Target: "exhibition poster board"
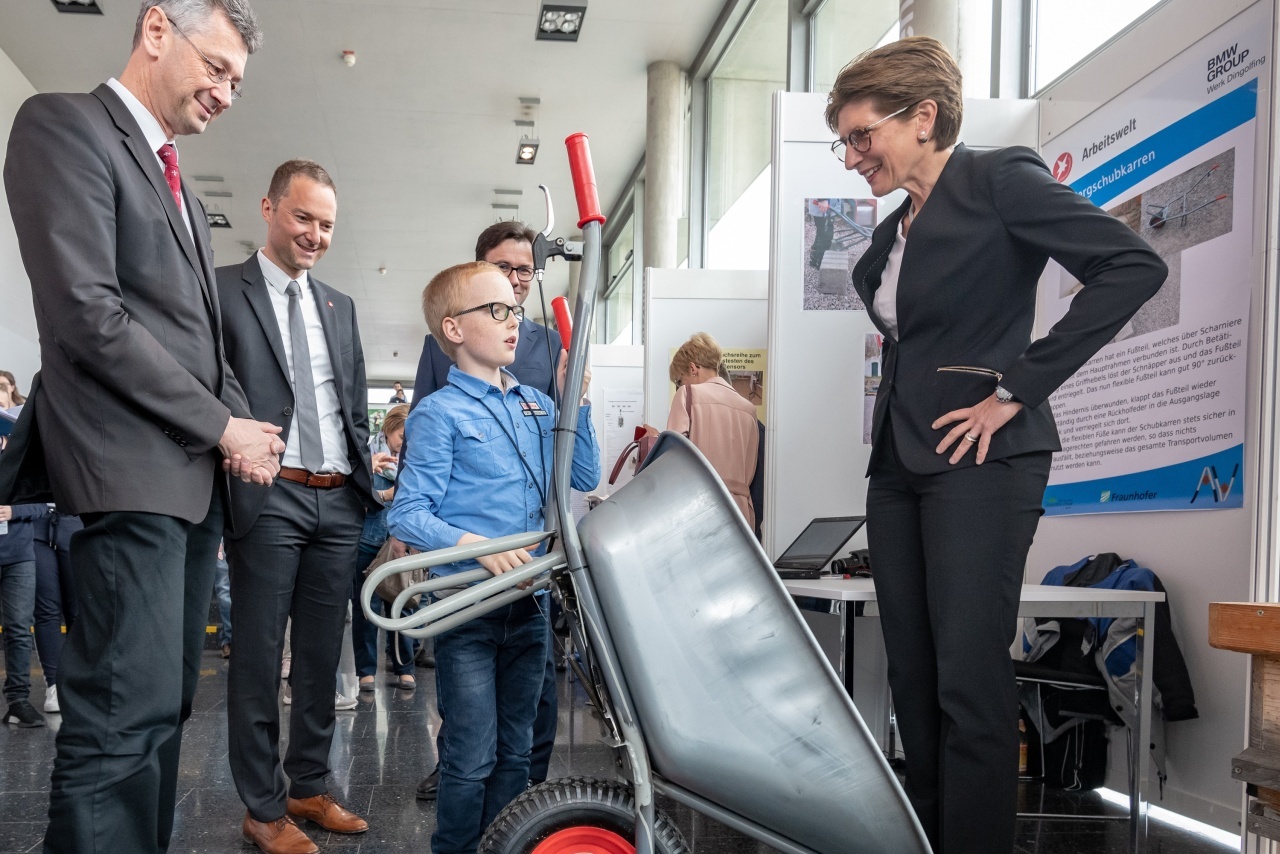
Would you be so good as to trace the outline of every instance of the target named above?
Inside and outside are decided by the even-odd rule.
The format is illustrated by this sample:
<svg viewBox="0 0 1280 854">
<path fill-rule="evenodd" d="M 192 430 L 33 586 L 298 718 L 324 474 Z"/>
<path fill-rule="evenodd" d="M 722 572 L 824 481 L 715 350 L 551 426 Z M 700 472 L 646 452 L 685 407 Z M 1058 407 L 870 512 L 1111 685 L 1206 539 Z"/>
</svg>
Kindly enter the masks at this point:
<svg viewBox="0 0 1280 854">
<path fill-rule="evenodd" d="M 1267 72 L 1271 9 L 1261 2 L 1212 33 L 1058 137 L 1043 151 L 1055 177 L 1134 229 L 1161 255 L 1171 271 L 1163 287 L 1106 346 L 1050 398 L 1064 450 L 1055 456 L 1044 504 L 1047 515 L 1168 510 L 1222 509 L 1242 506 L 1248 326 L 1254 271 L 1255 147 L 1258 136 L 1258 77 Z M 1042 280 L 1036 328 L 1046 331 L 1065 314 L 1081 284 L 1052 262 Z"/>
</svg>

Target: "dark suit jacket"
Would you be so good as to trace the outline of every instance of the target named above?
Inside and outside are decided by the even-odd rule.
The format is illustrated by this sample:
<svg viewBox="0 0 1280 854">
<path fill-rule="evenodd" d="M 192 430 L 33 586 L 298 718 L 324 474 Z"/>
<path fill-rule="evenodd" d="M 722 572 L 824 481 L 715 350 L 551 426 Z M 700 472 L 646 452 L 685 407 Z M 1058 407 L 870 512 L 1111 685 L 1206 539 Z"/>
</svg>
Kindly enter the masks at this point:
<svg viewBox="0 0 1280 854">
<path fill-rule="evenodd" d="M 295 402 L 285 349 L 267 285 L 255 253 L 242 263 L 216 268 L 217 287 L 222 303 L 225 343 L 228 361 L 237 374 L 254 418 L 283 426 L 281 437 L 287 444 Z M 352 475 L 351 481 L 368 507 L 380 506 L 374 497 L 369 450 L 368 407 L 365 365 L 353 302 L 349 297 L 311 276 L 311 284 L 315 287 L 330 360 L 333 365 Z M 269 494 L 266 488 L 231 480 L 231 515 L 227 534 L 235 539 L 245 535 L 256 521 Z"/>
<path fill-rule="evenodd" d="M 4 170 L 5 185 L 24 264 L 31 282 L 42 359 L 41 382 L 31 396 L 20 423 L 27 434 L 14 444 L 28 454 L 4 454 L 0 484 L 35 483 L 41 443 L 54 498 L 62 511 L 73 514 L 118 511 L 154 512 L 197 522 L 206 517 L 219 460 L 216 447 L 231 415 L 248 416 L 247 405 L 224 361 L 208 227 L 197 195 L 183 186 L 195 240 L 187 230 L 158 162 L 125 104 L 105 83 L 90 94 L 37 94 L 26 101 L 14 119 Z"/>
<path fill-rule="evenodd" d="M 562 340 L 558 333 L 527 319 L 520 324 L 520 335 L 514 360 L 509 369 L 520 383 L 537 389 L 558 401 L 555 385 L 555 371 L 562 347 Z M 430 394 L 448 384 L 448 370 L 454 363 L 444 353 L 431 335 L 426 335 L 416 377 L 411 407 L 415 407 Z M 547 352 L 549 338 L 552 356 L 549 362 Z"/>
<path fill-rule="evenodd" d="M 905 468 L 919 474 L 939 473 L 953 467 L 933 449 L 951 427 L 933 431 L 931 422 L 950 411 L 975 405 L 994 392 L 997 377 L 977 372 L 938 370 L 949 365 L 1001 372 L 1000 383 L 1027 407 L 991 437 L 989 460 L 1034 451 L 1061 450 L 1047 398 L 1106 343 L 1161 286 L 1168 272 L 1162 260 L 1134 231 L 1054 179 L 1040 158 L 1028 148 L 976 152 L 959 144 L 910 229 L 898 281 L 897 306 L 899 341 L 893 342 L 875 312 L 873 300 L 901 220 L 911 201 L 905 202 L 876 228 L 869 248 L 852 272 L 853 284 L 885 338 L 882 377 L 873 418 L 873 458 L 883 442 L 886 417 L 891 422 L 894 446 Z M 1051 257 L 1083 284 L 1066 314 L 1045 337 L 1031 343 L 1038 278 Z M 976 454 L 968 453 L 960 465 L 972 465 Z"/>
</svg>

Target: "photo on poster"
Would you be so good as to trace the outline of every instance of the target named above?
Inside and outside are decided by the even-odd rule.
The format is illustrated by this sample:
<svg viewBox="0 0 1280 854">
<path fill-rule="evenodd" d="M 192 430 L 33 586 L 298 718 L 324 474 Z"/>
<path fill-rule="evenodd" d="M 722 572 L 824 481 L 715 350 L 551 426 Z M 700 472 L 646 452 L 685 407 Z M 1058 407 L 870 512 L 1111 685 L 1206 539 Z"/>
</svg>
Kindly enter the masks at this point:
<svg viewBox="0 0 1280 854">
<path fill-rule="evenodd" d="M 871 444 L 874 410 L 875 402 L 882 375 L 882 360 L 883 336 L 877 333 L 866 333 L 864 344 L 864 370 L 862 444 Z"/>
<path fill-rule="evenodd" d="M 1181 323 L 1182 285 L 1182 252 L 1230 233 L 1233 225 L 1233 207 L 1229 199 L 1235 178 L 1235 152 L 1233 148 L 1193 166 L 1164 182 L 1107 209 L 1109 213 L 1136 230 L 1161 257 L 1169 268 L 1169 275 L 1162 287 L 1119 332 L 1114 340 L 1120 341 L 1177 326 Z M 1064 272 L 1060 298 L 1072 297 L 1081 287 L 1080 283 Z"/>
<path fill-rule="evenodd" d="M 369 404 L 367 410 L 368 414 L 369 432 L 371 436 L 376 435 L 381 429 L 388 411 L 392 408 L 392 404 Z"/>
<path fill-rule="evenodd" d="M 803 296 L 803 310 L 866 310 L 852 286 L 850 273 L 869 246 L 872 233 L 878 221 L 878 201 L 874 199 L 815 199 L 805 199 L 804 207 Z"/>
</svg>

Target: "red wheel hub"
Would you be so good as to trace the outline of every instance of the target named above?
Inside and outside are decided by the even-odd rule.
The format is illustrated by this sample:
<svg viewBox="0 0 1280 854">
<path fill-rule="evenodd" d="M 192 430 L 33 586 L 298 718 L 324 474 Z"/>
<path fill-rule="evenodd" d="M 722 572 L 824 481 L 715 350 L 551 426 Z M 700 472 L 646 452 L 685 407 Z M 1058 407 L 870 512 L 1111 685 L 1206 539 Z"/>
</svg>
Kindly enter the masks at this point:
<svg viewBox="0 0 1280 854">
<path fill-rule="evenodd" d="M 578 826 L 564 829 L 553 834 L 539 844 L 530 854 L 635 854 L 635 849 L 632 843 L 610 830 L 589 826 Z"/>
</svg>

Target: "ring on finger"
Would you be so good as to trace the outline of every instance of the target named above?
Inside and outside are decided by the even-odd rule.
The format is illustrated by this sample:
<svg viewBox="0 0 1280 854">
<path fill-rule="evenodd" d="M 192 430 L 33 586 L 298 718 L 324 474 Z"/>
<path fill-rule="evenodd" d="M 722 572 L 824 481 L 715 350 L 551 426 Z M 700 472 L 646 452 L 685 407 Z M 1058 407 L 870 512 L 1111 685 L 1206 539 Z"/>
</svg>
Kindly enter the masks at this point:
<svg viewBox="0 0 1280 854">
<path fill-rule="evenodd" d="M 969 433 L 965 433 L 963 437 L 964 440 L 971 443 L 975 443 L 978 442 L 980 437 L 973 435 Z"/>
</svg>

